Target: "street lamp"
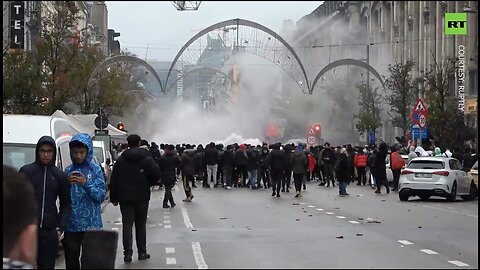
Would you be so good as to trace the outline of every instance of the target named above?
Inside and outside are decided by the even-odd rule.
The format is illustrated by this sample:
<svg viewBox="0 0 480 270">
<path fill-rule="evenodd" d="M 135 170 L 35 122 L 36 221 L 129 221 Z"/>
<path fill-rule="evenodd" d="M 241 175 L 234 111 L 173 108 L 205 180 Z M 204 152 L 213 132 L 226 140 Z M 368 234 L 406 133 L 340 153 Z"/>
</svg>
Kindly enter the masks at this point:
<svg viewBox="0 0 480 270">
<path fill-rule="evenodd" d="M 423 12 L 424 20 L 424 24 L 429 24 L 429 17 L 430 13 L 428 5 L 427 7 L 426 5 Z"/>
<path fill-rule="evenodd" d="M 407 19 L 408 27 L 408 28 L 410 31 L 413 30 L 413 22 L 414 20 L 412 16 L 410 14 Z"/>
<path fill-rule="evenodd" d="M 464 4 L 463 12 L 466 13 L 477 13 L 477 11 L 473 10 L 472 9 L 468 4 Z"/>
</svg>

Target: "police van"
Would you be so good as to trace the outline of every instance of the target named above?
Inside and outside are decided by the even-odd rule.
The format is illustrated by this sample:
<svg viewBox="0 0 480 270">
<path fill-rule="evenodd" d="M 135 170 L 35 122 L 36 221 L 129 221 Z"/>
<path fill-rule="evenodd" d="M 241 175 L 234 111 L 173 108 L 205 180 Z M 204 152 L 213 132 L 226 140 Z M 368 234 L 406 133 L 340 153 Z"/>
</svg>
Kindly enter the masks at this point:
<svg viewBox="0 0 480 270">
<path fill-rule="evenodd" d="M 3 164 L 11 166 L 18 170 L 24 165 L 31 163 L 35 161 L 35 156 L 36 144 L 41 137 L 46 135 L 51 137 L 56 141 L 57 153 L 55 163 L 57 167 L 63 171 L 66 167 L 72 163 L 70 158 L 69 143 L 76 132 L 65 119 L 49 116 L 31 115 L 3 114 Z"/>
</svg>

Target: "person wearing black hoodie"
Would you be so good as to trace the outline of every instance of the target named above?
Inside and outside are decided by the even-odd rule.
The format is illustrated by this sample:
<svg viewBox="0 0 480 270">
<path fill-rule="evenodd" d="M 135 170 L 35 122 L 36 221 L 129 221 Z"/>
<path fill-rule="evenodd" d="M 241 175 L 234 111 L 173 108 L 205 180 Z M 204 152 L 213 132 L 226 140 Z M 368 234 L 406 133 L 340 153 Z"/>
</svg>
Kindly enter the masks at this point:
<svg viewBox="0 0 480 270">
<path fill-rule="evenodd" d="M 385 160 L 388 154 L 388 148 L 386 144 L 387 143 L 382 142 L 379 146 L 378 152 L 376 156 L 375 163 L 375 168 L 374 170 L 375 172 L 374 176 L 376 180 L 376 189 L 375 193 L 381 193 L 381 188 L 383 184 L 386 188 L 386 192 L 389 194 L 390 190 L 388 186 L 386 172 L 386 164 Z"/>
<path fill-rule="evenodd" d="M 132 262 L 132 226 L 135 221 L 136 239 L 138 254 L 138 260 L 144 260 L 150 258 L 150 254 L 147 253 L 146 246 L 146 223 L 149 203 L 151 194 L 150 187 L 155 185 L 160 176 L 160 169 L 148 150 L 140 147 L 140 136 L 133 134 L 127 137 L 129 149 L 124 152 L 114 165 L 111 177 L 110 202 L 116 206 L 119 202 L 122 217 L 123 229 L 122 231 L 124 252 L 124 262 Z"/>
<path fill-rule="evenodd" d="M 59 169 L 55 166 L 56 156 L 56 145 L 54 139 L 49 136 L 43 136 L 38 141 L 35 152 L 35 162 L 24 166 L 20 168 L 19 172 L 24 174 L 32 185 L 34 189 L 37 204 L 38 228 L 38 240 L 37 269 L 53 269 L 55 266 L 59 237 L 63 232 L 71 212 L 71 206 L 70 183 L 67 178 L 67 174 Z M 58 197 L 60 205 L 58 212 L 56 201 Z"/>
<path fill-rule="evenodd" d="M 181 156 L 181 162 L 180 166 L 182 171 L 183 181 L 183 185 L 186 196 L 186 198 L 182 201 L 187 202 L 191 202 L 194 196 L 193 195 L 189 183 L 191 180 L 193 184 L 194 182 L 194 175 L 196 171 L 195 151 L 192 146 L 188 145 L 187 144 L 186 148 Z M 195 185 L 192 186 L 195 187 Z"/>
<path fill-rule="evenodd" d="M 223 174 L 226 186 L 226 189 L 231 189 L 232 185 L 233 172 L 234 164 L 235 153 L 233 151 L 233 147 L 232 145 L 228 145 L 226 149 L 227 149 L 220 157 L 220 161 L 222 164 L 223 170 Z"/>
<path fill-rule="evenodd" d="M 163 185 L 165 186 L 165 193 L 163 201 L 163 208 L 173 207 L 176 205 L 174 202 L 173 196 L 171 191 L 175 184 L 176 178 L 176 169 L 180 164 L 180 159 L 177 154 L 174 146 L 170 144 L 165 152 L 164 156 L 161 157 L 160 161 L 160 165 Z M 170 205 L 167 204 L 170 202 Z"/>
<path fill-rule="evenodd" d="M 271 182 L 273 191 L 271 196 L 280 197 L 280 192 L 282 181 L 285 177 L 284 174 L 287 162 L 286 157 L 285 151 L 280 149 L 280 142 L 272 146 L 273 150 L 270 152 L 268 160 L 269 160 L 269 164 L 271 175 Z"/>
</svg>

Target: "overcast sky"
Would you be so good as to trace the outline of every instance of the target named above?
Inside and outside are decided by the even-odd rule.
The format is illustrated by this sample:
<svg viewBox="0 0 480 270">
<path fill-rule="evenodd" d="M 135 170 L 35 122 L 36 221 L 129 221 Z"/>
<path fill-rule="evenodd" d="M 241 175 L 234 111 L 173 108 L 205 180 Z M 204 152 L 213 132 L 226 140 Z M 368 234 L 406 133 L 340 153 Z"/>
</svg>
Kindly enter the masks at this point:
<svg viewBox="0 0 480 270">
<path fill-rule="evenodd" d="M 116 1 L 106 1 L 108 12 L 108 28 L 113 29 L 122 35 L 118 38 L 122 49 L 127 49 L 142 59 L 164 61 L 172 61 L 176 54 L 187 41 L 197 33 L 209 26 L 222 21 L 238 18 L 257 22 L 278 33 L 282 30 L 284 19 L 290 19 L 295 22 L 318 7 L 324 1 L 264 1 L 260 2 L 246 1 L 223 1 L 217 2 L 203 1 L 197 11 L 178 11 L 170 1 L 159 1 L 153 2 L 131 1 L 124 2 Z"/>
</svg>

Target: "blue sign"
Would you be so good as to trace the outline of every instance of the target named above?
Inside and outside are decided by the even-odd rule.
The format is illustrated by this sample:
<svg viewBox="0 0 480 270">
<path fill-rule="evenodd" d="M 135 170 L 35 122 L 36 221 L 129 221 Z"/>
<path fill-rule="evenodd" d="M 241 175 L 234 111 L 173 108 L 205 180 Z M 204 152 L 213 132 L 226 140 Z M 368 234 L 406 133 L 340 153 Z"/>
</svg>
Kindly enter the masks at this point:
<svg viewBox="0 0 480 270">
<path fill-rule="evenodd" d="M 375 143 L 375 134 L 374 132 L 370 130 L 369 132 L 368 130 L 368 138 L 369 144 L 374 145 Z"/>
<path fill-rule="evenodd" d="M 411 131 L 411 135 L 412 139 L 416 139 L 420 137 L 420 129 L 418 128 L 412 128 Z M 421 129 L 421 138 L 423 139 L 427 139 L 428 137 L 428 128 L 423 128 L 425 129 Z"/>
</svg>

